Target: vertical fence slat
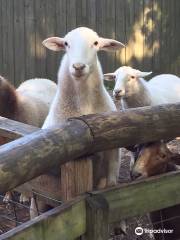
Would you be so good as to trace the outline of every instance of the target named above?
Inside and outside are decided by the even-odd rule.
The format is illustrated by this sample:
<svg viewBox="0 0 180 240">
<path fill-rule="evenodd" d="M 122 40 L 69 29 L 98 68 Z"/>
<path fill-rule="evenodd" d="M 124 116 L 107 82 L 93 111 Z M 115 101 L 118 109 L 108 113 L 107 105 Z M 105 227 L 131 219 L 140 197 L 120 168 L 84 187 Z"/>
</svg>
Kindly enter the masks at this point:
<svg viewBox="0 0 180 240">
<path fill-rule="evenodd" d="M 42 42 L 46 37 L 46 0 L 40 0 L 42 1 L 36 0 L 35 1 L 35 8 L 36 24 L 35 28 L 36 42 L 36 47 L 35 45 L 36 51 L 36 77 L 44 77 L 47 75 L 46 70 L 46 49 L 42 46 Z"/>
<path fill-rule="evenodd" d="M 160 1 L 154 0 L 153 3 L 153 61 L 152 65 L 153 64 L 152 68 L 154 72 L 159 73 L 160 73 L 160 53 L 161 35 L 161 26 L 160 28 L 161 20 L 161 12 Z"/>
<path fill-rule="evenodd" d="M 46 0 L 46 25 L 45 34 L 46 34 L 45 38 L 55 36 L 56 28 L 56 0 L 50 0 L 52 1 Z M 56 78 L 58 67 L 56 63 L 57 63 L 57 54 L 51 51 L 47 51 L 46 60 L 46 73 L 47 73 L 46 77 L 55 81 L 56 81 Z"/>
<path fill-rule="evenodd" d="M 25 57 L 26 72 L 25 79 L 27 79 L 34 78 L 35 76 L 35 21 L 34 4 L 35 4 L 34 0 L 25 0 L 25 44 L 26 42 L 25 52 L 26 56 Z"/>
<path fill-rule="evenodd" d="M 162 30 L 161 34 L 162 34 L 161 38 L 163 41 L 161 42 L 162 46 L 161 56 L 161 66 L 165 66 L 164 72 L 168 73 L 170 69 L 169 64 L 170 52 L 167 51 L 168 48 L 169 50 L 169 42 L 170 38 L 169 33 L 169 29 L 171 22 L 170 24 L 168 16 L 169 12 L 169 7 L 168 5 L 169 1 L 164 0 L 160 0 L 162 1 L 162 23 L 161 21 L 162 26 Z"/>
<path fill-rule="evenodd" d="M 144 48 L 143 65 L 143 69 L 145 69 L 145 71 L 150 71 L 152 68 L 152 62 L 153 50 L 152 33 L 152 16 L 153 4 L 152 6 L 153 1 L 145 0 L 144 1 L 144 26 L 143 30 L 144 34 Z"/>
<path fill-rule="evenodd" d="M 25 40 L 24 35 L 25 37 L 24 30 L 24 0 L 20 0 L 18 1 L 14 1 L 14 32 L 15 34 L 13 40 L 14 38 L 14 46 L 15 60 L 14 65 L 15 63 L 15 85 L 18 85 L 25 80 Z"/>
<path fill-rule="evenodd" d="M 106 18 L 106 24 L 105 35 L 106 37 L 115 39 L 116 38 L 115 17 L 115 0 L 110 0 L 112 1 L 106 0 L 106 11 L 105 16 L 106 14 L 105 20 Z M 110 53 L 105 53 L 106 57 L 106 70 L 107 72 L 111 72 L 115 70 L 115 59 L 116 55 L 115 52 L 108 52 Z"/>
<path fill-rule="evenodd" d="M 56 0 L 56 35 L 62 37 L 66 34 L 67 30 L 67 21 L 66 14 L 67 8 L 67 4 L 66 0 L 60 0 L 62 1 Z M 64 53 L 63 52 L 59 52 L 57 55 L 56 62 L 56 64 L 57 70 L 59 65 L 60 60 L 62 57 Z M 56 82 L 57 80 L 57 72 L 56 70 L 55 77 Z"/>
<path fill-rule="evenodd" d="M 106 13 L 106 1 L 102 0 L 98 0 L 97 2 L 96 0 L 96 30 L 100 36 L 105 37 L 106 27 L 107 22 L 105 17 Z M 99 54 L 100 63 L 101 61 L 103 71 L 106 72 L 107 62 L 107 53 L 101 52 Z"/>
<path fill-rule="evenodd" d="M 82 26 L 83 26 L 83 27 L 88 25 L 88 14 L 87 10 L 88 12 L 87 5 L 87 0 L 77 0 L 76 5 L 76 10 L 77 8 L 76 15 L 76 21 L 77 27 Z"/>
<path fill-rule="evenodd" d="M 2 56 L 3 46 L 3 40 L 1 36 L 0 39 L 0 74 L 2 74 L 3 68 L 3 60 Z M 2 8 L 3 0 L 0 0 L 0 32 L 3 33 L 3 29 L 2 18 Z"/>
<path fill-rule="evenodd" d="M 1 40 L 2 46 L 1 58 L 2 60 L 2 72 L 1 74 L 6 76 L 13 84 L 14 82 L 14 43 L 13 36 L 14 38 L 13 23 L 14 22 L 13 15 L 13 5 L 12 1 L 8 0 L 4 2 L 2 2 L 2 16 L 1 14 L 2 20 L 1 18 L 2 30 L 1 34 L 2 38 Z"/>
<path fill-rule="evenodd" d="M 143 30 L 144 26 L 143 15 L 144 8 L 143 0 L 139 0 L 139 1 L 134 0 L 134 20 L 133 33 L 131 45 L 133 48 L 133 59 L 134 57 L 133 61 L 132 59 L 134 67 L 138 69 L 143 70 L 142 62 L 143 60 L 143 47 L 144 37 Z M 134 37 L 134 42 L 133 39 L 133 35 Z"/>
<path fill-rule="evenodd" d="M 88 23 L 88 27 L 92 28 L 92 29 L 96 30 L 96 0 L 87 0 L 87 5 L 86 3 L 87 7 L 87 12 L 88 14 L 87 13 Z"/>
<path fill-rule="evenodd" d="M 122 0 L 116 0 L 115 7 L 115 17 L 116 15 L 115 22 L 116 39 L 120 41 L 125 44 L 127 44 L 125 34 L 125 18 L 124 5 L 124 1 Z M 125 48 L 121 49 L 123 50 L 117 52 L 116 55 L 116 68 L 120 67 L 121 65 L 125 65 Z"/>
<path fill-rule="evenodd" d="M 126 65 L 134 66 L 133 65 L 132 57 L 133 55 L 133 50 L 134 46 L 130 44 L 132 43 L 131 42 L 130 40 L 132 33 L 133 35 L 132 29 L 133 31 L 133 19 L 134 13 L 133 4 L 133 0 L 131 4 L 128 4 L 130 3 L 126 1 L 124 2 L 125 8 L 124 6 L 125 16 L 125 27 L 126 37 L 126 41 L 128 44 L 126 49 L 125 58 Z"/>
<path fill-rule="evenodd" d="M 67 26 L 67 32 L 68 32 L 73 29 L 76 28 L 77 23 L 76 22 L 77 13 L 76 15 L 77 8 L 75 7 L 77 6 L 76 4 L 76 0 L 67 0 L 66 16 Z"/>
<path fill-rule="evenodd" d="M 109 233 L 108 214 L 109 214 L 108 210 L 108 205 L 105 199 L 100 195 L 95 195 L 97 196 L 92 196 L 88 198 L 87 199 L 86 203 L 87 215 L 87 232 L 85 238 L 85 240 L 91 240 L 95 239 L 100 240 L 108 240 L 109 238 Z"/>
<path fill-rule="evenodd" d="M 179 49 L 180 43 L 180 38 L 179 23 L 180 19 L 179 21 L 180 11 L 180 1 L 176 0 L 172 2 L 174 2 L 174 10 L 173 19 L 175 19 L 175 21 L 173 25 L 174 30 L 173 35 L 172 43 L 172 47 L 175 51 L 174 55 L 173 56 L 173 61 L 174 63 L 173 68 L 173 72 L 175 72 L 179 74 L 180 70 L 179 71 L 180 61 L 179 51 L 176 50 Z"/>
</svg>

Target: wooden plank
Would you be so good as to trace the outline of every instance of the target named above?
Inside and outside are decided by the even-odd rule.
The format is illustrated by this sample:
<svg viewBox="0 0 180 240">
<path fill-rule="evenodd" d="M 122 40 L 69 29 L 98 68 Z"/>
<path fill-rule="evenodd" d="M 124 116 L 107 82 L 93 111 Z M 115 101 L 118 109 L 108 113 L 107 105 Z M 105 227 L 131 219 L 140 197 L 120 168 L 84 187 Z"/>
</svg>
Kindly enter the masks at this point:
<svg viewBox="0 0 180 240">
<path fill-rule="evenodd" d="M 133 50 L 134 46 L 131 46 L 131 37 L 133 29 L 134 19 L 133 20 L 134 15 L 134 11 L 133 4 L 129 4 L 129 2 L 127 1 L 124 2 L 125 8 L 124 7 L 125 15 L 125 26 L 126 38 L 126 42 L 129 44 L 126 46 L 125 57 L 125 61 L 126 65 L 133 66 Z M 134 2 L 132 1 L 131 1 L 132 3 Z"/>
<path fill-rule="evenodd" d="M 96 2 L 98 1 L 94 0 L 87 0 L 87 12 L 88 12 L 87 16 L 88 20 L 87 21 L 87 26 L 90 28 L 94 29 L 96 32 Z"/>
<path fill-rule="evenodd" d="M 151 71 L 152 67 L 153 48 L 153 41 L 152 43 L 153 37 L 153 26 L 152 17 L 153 5 L 153 1 L 147 1 L 145 0 L 144 3 L 144 30 L 143 28 L 144 36 L 144 52 L 143 67 L 145 70 L 146 71 Z"/>
<path fill-rule="evenodd" d="M 86 213 L 87 218 L 86 219 L 87 223 L 87 227 L 85 239 L 90 240 L 94 239 L 103 240 L 108 240 L 109 238 L 109 228 L 108 223 L 109 211 L 109 207 L 107 201 L 101 196 L 103 195 L 92 195 L 86 199 L 86 205 L 87 215 Z"/>
<path fill-rule="evenodd" d="M 153 38 L 153 65 L 151 70 L 156 74 L 160 74 L 161 73 L 160 66 L 160 57 L 161 39 L 161 8 L 160 1 L 154 1 L 153 4 Z"/>
<path fill-rule="evenodd" d="M 98 0 L 97 2 L 96 0 L 96 30 L 99 35 L 99 36 L 103 37 L 107 37 L 105 36 L 106 34 L 105 25 L 107 24 L 105 12 L 106 10 L 106 1 L 102 0 Z M 107 57 L 107 53 L 101 52 L 98 53 L 99 59 L 100 61 L 102 66 L 103 72 L 108 72 L 106 71 L 107 67 L 106 62 Z"/>
<path fill-rule="evenodd" d="M 84 197 L 81 197 L 72 202 L 64 204 L 37 217 L 33 220 L 25 223 L 6 233 L 1 235 L 0 238 L 2 240 L 37 240 L 35 239 L 44 240 L 73 240 L 78 237 L 84 234 L 86 230 L 86 206 L 85 202 Z"/>
<path fill-rule="evenodd" d="M 39 128 L 32 126 L 19 122 L 2 117 L 0 117 L 0 136 L 3 137 L 8 138 L 10 140 L 14 140 L 16 139 L 32 133 L 39 130 Z"/>
<path fill-rule="evenodd" d="M 62 37 L 66 34 L 67 30 L 66 26 L 67 24 L 66 14 L 67 8 L 67 4 L 66 0 L 60 0 L 62 1 L 56 0 L 56 23 L 57 21 L 56 28 L 56 34 L 61 37 Z"/>
<path fill-rule="evenodd" d="M 14 32 L 15 34 L 13 39 L 14 43 L 14 51 L 15 63 L 14 61 L 15 67 L 15 81 L 14 81 L 16 86 L 20 85 L 20 83 L 24 81 L 25 77 L 25 54 L 24 56 L 25 50 L 25 40 L 24 35 L 25 37 L 24 26 L 24 0 L 20 0 L 18 1 L 14 1 Z"/>
<path fill-rule="evenodd" d="M 66 22 L 67 32 L 71 31 L 72 29 L 76 28 L 77 25 L 76 20 L 76 10 L 77 12 L 76 5 L 76 0 L 66 0 L 67 4 L 66 2 L 67 5 L 65 6 L 67 6 L 66 11 Z"/>
<path fill-rule="evenodd" d="M 134 0 L 134 20 L 133 33 L 134 37 L 131 37 L 131 46 L 133 49 L 133 58 L 134 58 L 133 62 L 133 66 L 138 69 L 144 71 L 146 70 L 144 69 L 143 68 L 143 53 L 144 35 L 144 20 L 143 18 L 144 4 L 143 0 L 139 0 L 139 1 Z"/>
<path fill-rule="evenodd" d="M 82 2 L 83 1 L 79 0 L 76 2 L 76 9 L 77 7 L 76 12 L 76 23 L 77 27 L 82 27 L 83 26 L 82 21 Z"/>
<path fill-rule="evenodd" d="M 87 192 L 92 191 L 93 187 L 93 172 L 92 159 L 87 157 L 87 158 L 80 159 L 77 161 L 71 161 L 61 166 L 61 194 L 60 198 L 65 201 L 71 200 L 73 198 L 85 192 Z"/>
<path fill-rule="evenodd" d="M 46 9 L 46 38 L 51 37 L 56 35 L 56 4 L 57 0 L 50 0 L 52 1 L 46 0 L 46 5 L 45 3 Z M 57 63 L 57 54 L 53 54 L 55 53 L 52 51 L 48 51 L 47 49 L 46 56 L 46 68 L 47 78 L 48 78 L 55 81 L 56 80 L 58 68 Z"/>
<path fill-rule="evenodd" d="M 110 1 L 107 0 L 103 2 L 106 3 L 105 8 L 106 8 L 105 15 L 105 22 L 106 20 L 105 29 L 105 33 L 104 33 L 106 38 L 109 38 L 116 39 L 116 35 L 115 20 L 115 0 L 112 0 Z M 107 52 L 106 54 L 105 52 L 106 60 L 106 72 L 113 72 L 115 69 L 115 61 L 116 53 L 114 52 Z M 119 52 L 118 50 L 117 52 Z"/>
<path fill-rule="evenodd" d="M 121 43 L 127 44 L 127 42 L 125 30 L 125 13 L 124 9 L 125 7 L 124 0 L 116 0 L 115 5 L 115 24 L 116 38 L 117 40 L 123 42 Z M 123 49 L 117 52 L 116 53 L 116 69 L 123 65 L 125 65 L 125 48 L 123 48 Z"/>
<path fill-rule="evenodd" d="M 167 16 L 166 15 L 167 11 L 166 6 L 166 1 L 162 0 L 161 1 L 161 42 L 160 55 L 161 61 L 160 59 L 161 74 L 162 72 L 166 73 L 168 72 L 166 68 L 167 66 L 166 51 L 165 52 L 166 46 L 166 39 L 167 41 L 166 36 L 167 38 L 166 33 L 167 22 L 166 20 Z"/>
<path fill-rule="evenodd" d="M 87 26 L 87 19 L 88 13 L 87 4 L 87 0 L 80 0 L 82 1 L 81 8 L 82 9 L 81 14 L 81 20 L 82 18 L 81 22 L 82 27 L 83 26 Z"/>
<path fill-rule="evenodd" d="M 3 40 L 1 36 L 0 39 L 0 73 L 2 76 L 3 72 L 3 57 L 2 59 L 3 53 Z M 3 36 L 3 30 L 2 15 L 2 8 L 3 0 L 0 0 L 0 31 Z"/>
<path fill-rule="evenodd" d="M 6 2 L 2 2 L 1 17 L 1 19 L 2 29 L 1 29 L 3 34 L 2 43 L 3 48 L 2 49 L 2 72 L 1 74 L 6 76 L 7 68 L 7 54 L 6 56 L 7 48 L 7 43 L 6 43 L 8 35 L 7 30 L 7 25 L 6 18 L 7 10 L 6 12 L 7 6 L 7 2 L 5 1 Z"/>
<path fill-rule="evenodd" d="M 64 37 L 67 32 L 67 25 L 66 27 L 67 23 L 66 15 L 67 9 L 67 4 L 66 0 L 60 0 L 62 1 L 56 0 L 56 35 L 62 37 Z M 59 52 L 56 61 L 57 59 L 56 65 L 56 69 L 58 69 L 60 62 L 60 60 L 64 54 L 64 52 Z M 55 79 L 57 82 L 57 77 Z"/>
<path fill-rule="evenodd" d="M 126 184 L 113 188 L 109 190 L 106 190 L 92 194 L 100 194 L 107 202 L 109 206 L 109 223 L 116 222 L 127 218 L 145 214 L 145 213 L 161 209 L 175 205 L 180 203 L 179 183 L 180 179 L 180 171 L 174 172 L 153 177 L 139 181 L 134 182 L 130 184 Z"/>
<path fill-rule="evenodd" d="M 36 0 L 35 1 L 35 14 L 36 22 L 35 27 L 36 45 L 36 68 L 35 73 L 36 77 L 45 77 L 47 73 L 46 72 L 46 49 L 43 47 L 42 42 L 46 37 L 47 39 L 46 28 L 46 0 L 40 0 L 42 1 Z"/>
<path fill-rule="evenodd" d="M 35 15 L 34 8 L 35 4 L 34 0 L 25 0 L 24 5 L 25 3 L 25 79 L 35 78 L 33 77 L 35 77 Z"/>
<path fill-rule="evenodd" d="M 168 18 L 169 32 L 169 36 L 171 37 L 168 37 L 169 43 L 169 48 L 167 49 L 166 50 L 168 55 L 170 70 L 169 70 L 171 73 L 179 75 L 180 71 L 179 70 L 180 62 L 180 58 L 177 50 L 179 45 L 180 45 L 180 35 L 178 29 L 178 23 L 180 20 L 180 2 L 176 0 L 172 1 L 169 1 L 169 13 Z M 170 51 L 170 54 L 168 54 L 169 53 Z"/>
<path fill-rule="evenodd" d="M 178 23 L 180 20 L 180 1 L 176 0 L 174 2 L 174 14 L 176 15 L 172 17 L 175 19 L 176 23 L 172 24 L 174 25 L 174 31 L 173 35 L 174 35 L 178 36 L 174 39 L 174 36 L 172 40 L 173 47 L 175 50 L 175 56 L 173 56 L 173 59 L 175 59 L 174 63 L 175 67 L 174 65 L 174 70 L 173 72 L 178 75 L 179 75 L 180 58 L 177 50 L 180 45 L 180 34 L 178 30 L 179 28 L 178 29 L 179 25 Z"/>
<path fill-rule="evenodd" d="M 8 63 L 6 75 L 8 75 L 8 79 L 10 79 L 10 82 L 15 83 L 14 74 L 14 65 L 15 61 L 14 50 L 14 21 L 13 4 L 11 0 L 7 0 L 7 10 L 6 8 L 7 16 L 6 21 L 8 24 L 7 23 L 8 38 L 6 39 L 8 48 L 6 53 L 7 57 L 7 63 Z"/>
<path fill-rule="evenodd" d="M 1 35 L 3 43 L 2 41 L 3 46 L 1 54 L 2 54 L 3 60 L 2 65 L 3 63 L 3 68 L 1 74 L 5 75 L 9 80 L 9 81 L 13 83 L 14 81 L 14 38 L 13 40 L 14 36 L 13 21 L 14 23 L 13 14 L 13 5 L 12 1 L 8 0 L 4 2 L 3 1 L 2 16 L 3 31 Z"/>
</svg>

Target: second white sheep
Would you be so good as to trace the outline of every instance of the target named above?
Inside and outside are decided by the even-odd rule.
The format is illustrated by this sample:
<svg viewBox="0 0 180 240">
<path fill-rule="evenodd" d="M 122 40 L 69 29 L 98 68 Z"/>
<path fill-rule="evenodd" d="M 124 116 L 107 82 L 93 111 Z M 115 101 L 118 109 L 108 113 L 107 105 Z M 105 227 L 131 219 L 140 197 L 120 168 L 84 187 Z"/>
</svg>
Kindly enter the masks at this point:
<svg viewBox="0 0 180 240">
<path fill-rule="evenodd" d="M 111 81 L 115 81 L 115 86 L 113 91 L 113 95 L 117 101 L 117 99 L 121 99 L 122 105 L 126 108 L 131 108 L 145 106 L 155 105 L 169 103 L 174 103 L 180 101 L 180 78 L 174 75 L 170 74 L 165 74 L 157 75 L 147 82 L 143 78 L 151 74 L 153 72 L 141 72 L 140 70 L 134 69 L 128 66 L 123 66 L 119 68 L 113 73 L 108 73 L 104 75 L 105 79 Z"/>
</svg>

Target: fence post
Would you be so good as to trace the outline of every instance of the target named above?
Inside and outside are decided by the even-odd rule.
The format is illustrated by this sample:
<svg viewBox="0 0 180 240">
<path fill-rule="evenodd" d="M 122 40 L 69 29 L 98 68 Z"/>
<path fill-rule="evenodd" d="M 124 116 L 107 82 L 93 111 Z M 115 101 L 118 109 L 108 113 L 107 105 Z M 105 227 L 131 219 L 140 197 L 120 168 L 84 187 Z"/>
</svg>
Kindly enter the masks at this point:
<svg viewBox="0 0 180 240">
<path fill-rule="evenodd" d="M 107 202 L 104 197 L 100 194 L 96 194 L 98 195 L 93 195 L 89 196 L 86 200 L 86 209 L 87 217 L 86 215 L 87 222 L 86 220 L 87 227 L 87 231 L 85 237 L 86 240 L 108 240 L 109 238 L 109 227 L 108 220 L 109 210 L 109 206 Z"/>
</svg>

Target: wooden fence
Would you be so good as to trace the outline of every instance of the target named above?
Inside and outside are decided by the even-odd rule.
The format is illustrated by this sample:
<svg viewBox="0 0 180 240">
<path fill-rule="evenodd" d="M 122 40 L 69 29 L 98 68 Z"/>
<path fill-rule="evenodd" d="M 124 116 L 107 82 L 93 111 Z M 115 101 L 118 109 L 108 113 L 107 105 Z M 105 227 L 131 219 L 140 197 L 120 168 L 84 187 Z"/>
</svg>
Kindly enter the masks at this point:
<svg viewBox="0 0 180 240">
<path fill-rule="evenodd" d="M 40 43 L 46 38 L 53 35 L 58 35 L 62 36 L 67 32 L 77 26 L 87 26 L 92 28 L 97 31 L 100 35 L 117 39 L 127 44 L 126 48 L 115 54 L 100 53 L 100 56 L 104 72 L 112 71 L 121 65 L 127 64 L 141 69 L 147 72 L 151 70 L 155 73 L 169 72 L 179 74 L 180 57 L 179 53 L 180 39 L 179 21 L 180 21 L 180 0 L 73 0 L 0 0 L 0 73 L 6 76 L 16 85 L 28 78 L 35 77 L 46 77 L 56 81 L 57 68 L 60 60 L 61 54 L 56 54 L 45 50 Z"/>
<path fill-rule="evenodd" d="M 57 165 L 61 165 L 75 158 L 80 157 L 85 154 L 89 154 L 111 148 L 125 146 L 131 144 L 163 139 L 169 139 L 180 135 L 180 104 L 170 104 L 161 106 L 147 107 L 136 109 L 131 109 L 124 112 L 116 112 L 101 114 L 89 115 L 71 119 L 67 121 L 62 125 L 57 128 L 46 130 L 41 130 L 27 125 L 3 118 L 0 119 L 0 135 L 11 139 L 15 139 L 21 136 L 26 136 L 0 147 L 0 191 L 6 191 L 15 187 L 43 173 Z M 131 217 L 141 214 L 175 205 L 180 203 L 180 194 L 179 189 L 180 171 L 166 174 L 130 184 L 94 192 L 90 192 L 83 195 L 52 210 L 41 215 L 35 219 L 24 224 L 0 236 L 0 240 L 19 240 L 32 240 L 39 239 L 43 240 L 50 239 L 54 240 L 63 239 L 72 240 L 84 235 L 83 239 L 92 240 L 108 240 L 108 229 L 109 224 Z"/>
</svg>

